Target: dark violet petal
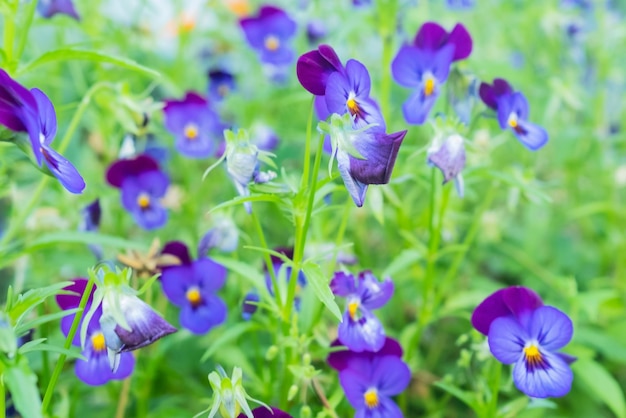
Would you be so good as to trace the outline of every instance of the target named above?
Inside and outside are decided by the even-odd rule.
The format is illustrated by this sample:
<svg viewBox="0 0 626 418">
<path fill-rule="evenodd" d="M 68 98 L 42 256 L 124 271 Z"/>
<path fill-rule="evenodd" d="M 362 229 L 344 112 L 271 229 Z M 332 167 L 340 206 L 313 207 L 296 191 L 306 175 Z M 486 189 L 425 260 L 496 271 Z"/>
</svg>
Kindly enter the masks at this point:
<svg viewBox="0 0 626 418">
<path fill-rule="evenodd" d="M 273 407 L 269 411 L 266 407 L 262 406 L 256 408 L 252 410 L 253 416 L 255 418 L 293 418 L 291 415 L 283 411 Z M 243 412 L 239 414 L 238 418 L 247 418 Z"/>
<path fill-rule="evenodd" d="M 479 95 L 482 101 L 490 108 L 497 111 L 497 100 L 494 91 L 493 86 L 485 82 L 481 82 L 479 89 Z"/>
<path fill-rule="evenodd" d="M 227 270 L 223 265 L 219 264 L 208 258 L 203 258 L 195 261 L 192 265 L 194 282 L 201 287 L 203 291 L 210 292 L 214 292 L 220 289 L 224 285 L 227 274 Z"/>
<path fill-rule="evenodd" d="M 548 141 L 549 137 L 547 131 L 540 126 L 520 119 L 518 122 L 518 128 L 512 130 L 520 142 L 527 148 L 532 151 L 535 151 L 543 147 Z"/>
<path fill-rule="evenodd" d="M 335 273 L 329 285 L 331 290 L 336 296 L 345 297 L 356 294 L 357 290 L 355 281 L 355 277 L 351 274 L 340 271 Z"/>
<path fill-rule="evenodd" d="M 448 35 L 445 29 L 435 22 L 426 22 L 420 28 L 414 40 L 414 45 L 421 49 L 425 49 L 436 50 L 440 48 L 447 39 Z"/>
<path fill-rule="evenodd" d="M 192 261 L 189 252 L 188 248 L 183 242 L 179 241 L 171 241 L 166 243 L 161 251 L 162 254 L 168 254 L 172 255 L 176 257 L 184 264 L 191 264 Z"/>
<path fill-rule="evenodd" d="M 65 189 L 71 193 L 78 194 L 82 193 L 85 188 L 85 181 L 71 162 L 51 148 L 46 145 L 42 145 L 40 149 L 44 158 L 44 160 L 48 168 L 59 181 Z"/>
<path fill-rule="evenodd" d="M 573 324 L 570 318 L 563 312 L 551 306 L 542 306 L 533 311 L 532 316 L 529 322 L 529 330 L 530 337 L 537 340 L 542 348 L 550 351 L 555 351 L 563 347 L 571 340 L 573 333 Z"/>
<path fill-rule="evenodd" d="M 0 124 L 6 127 L 10 130 L 18 132 L 25 131 L 27 130 L 23 123 L 20 117 L 13 110 L 9 108 L 7 109 L 0 107 Z"/>
<path fill-rule="evenodd" d="M 362 305 L 366 308 L 371 310 L 380 308 L 386 304 L 392 296 L 394 291 L 394 284 L 389 277 L 381 282 L 369 271 L 365 271 L 359 274 L 358 283 L 358 288 Z"/>
<path fill-rule="evenodd" d="M 350 172 L 350 176 L 360 183 L 367 184 L 386 184 L 389 182 L 398 153 L 400 147 L 407 131 L 406 130 L 390 134 L 385 134 L 381 132 L 367 133 L 362 134 L 355 143 L 355 147 L 364 159 L 360 159 L 352 156 L 349 157 L 350 164 L 349 168 Z"/>
<path fill-rule="evenodd" d="M 500 317 L 494 320 L 490 327 L 488 335 L 488 341 L 491 352 L 497 360 L 505 364 L 512 364 L 518 361 L 519 357 L 523 357 L 523 349 L 525 344 L 530 341 L 530 337 L 527 331 L 523 329 L 520 323 L 512 316 Z"/>
<path fill-rule="evenodd" d="M 351 172 L 351 160 L 354 159 L 345 152 L 338 150 L 336 156 L 338 169 L 339 171 L 345 186 L 357 207 L 362 207 L 363 205 L 368 185 L 361 182 L 354 178 Z"/>
<path fill-rule="evenodd" d="M 536 398 L 557 397 L 565 396 L 571 389 L 573 379 L 573 375 L 572 371 L 566 362 L 559 356 L 549 352 L 542 352 L 542 356 L 546 367 L 538 367 L 530 371 L 527 368 L 526 362 L 523 356 L 516 362 L 513 372 L 513 379 L 517 388 L 528 396 Z"/>
<path fill-rule="evenodd" d="M 491 323 L 497 318 L 512 315 L 519 317 L 543 305 L 541 298 L 535 292 L 528 288 L 519 286 L 515 286 L 504 289 L 500 289 L 489 296 L 474 310 L 471 320 L 473 327 L 483 334 L 488 336 Z"/>
<path fill-rule="evenodd" d="M 430 111 L 436 100 L 438 95 L 438 90 L 437 86 L 431 95 L 427 96 L 424 95 L 423 82 L 418 88 L 407 100 L 402 107 L 404 117 L 407 123 L 420 125 L 424 123 L 426 120 Z"/>
<path fill-rule="evenodd" d="M 361 317 L 356 320 L 352 320 L 347 311 L 343 314 L 343 321 L 339 324 L 338 331 L 338 338 L 341 343 L 346 346 L 352 351 L 358 352 L 367 351 L 378 351 L 383 347 L 385 340 L 385 333 L 381 321 L 366 309 L 360 309 Z"/>
<path fill-rule="evenodd" d="M 164 294 L 170 302 L 179 307 L 185 306 L 189 304 L 186 294 L 188 290 L 191 286 L 198 286 L 194 279 L 192 265 L 184 265 L 180 266 L 172 266 L 163 269 L 161 277 L 160 277 Z"/>
<path fill-rule="evenodd" d="M 37 109 L 40 121 L 40 129 L 45 138 L 42 144 L 49 145 L 55 137 L 57 130 L 57 122 L 56 113 L 53 105 L 49 98 L 40 90 L 34 87 L 31 91 L 37 104 Z"/>
<path fill-rule="evenodd" d="M 382 356 L 394 356 L 401 358 L 403 354 L 402 348 L 396 340 L 386 336 L 383 346 L 376 352 L 365 351 L 361 352 L 356 352 L 348 350 L 336 351 L 330 353 L 327 359 L 328 364 L 337 371 L 340 371 L 348 367 L 353 367 L 355 361 L 364 361 L 373 362 L 375 358 Z M 342 345 L 338 338 L 331 345 L 331 347 L 337 347 Z"/>
<path fill-rule="evenodd" d="M 398 357 L 394 356 L 382 356 L 377 361 L 375 370 L 372 373 L 372 384 L 377 387 L 379 394 L 389 396 L 397 395 L 405 390 L 409 383 L 411 378 L 411 372 L 407 364 Z"/>
<path fill-rule="evenodd" d="M 73 292 L 75 294 L 58 294 L 55 298 L 57 303 L 62 310 L 67 310 L 75 308 L 79 306 L 80 300 L 86 288 L 88 280 L 85 278 L 77 278 L 73 280 L 73 284 L 62 289 L 65 291 Z M 93 289 L 92 293 L 89 298 L 88 302 L 90 303 L 93 298 Z"/>
<path fill-rule="evenodd" d="M 226 318 L 227 308 L 223 300 L 216 296 L 212 295 L 205 298 L 203 294 L 203 301 L 201 305 L 194 307 L 189 303 L 181 309 L 180 316 L 180 325 L 195 334 L 203 334 L 209 331 L 211 328 L 224 322 Z"/>
<path fill-rule="evenodd" d="M 421 83 L 421 70 L 424 64 L 421 62 L 422 58 L 422 53 L 416 46 L 403 45 L 392 62 L 391 67 L 392 76 L 396 82 L 402 86 L 411 88 L 418 87 Z"/>
<path fill-rule="evenodd" d="M 0 109 L 6 109 L 20 107 L 25 107 L 33 110 L 37 110 L 37 104 L 31 92 L 26 88 L 11 78 L 6 71 L 0 68 Z"/>
<path fill-rule="evenodd" d="M 83 218 L 83 222 L 82 229 L 85 231 L 97 231 L 99 227 L 101 220 L 101 208 L 99 199 L 95 199 L 93 202 L 83 208 L 81 212 Z"/>
<path fill-rule="evenodd" d="M 125 159 L 119 160 L 110 165 L 107 171 L 106 176 L 107 182 L 114 187 L 121 188 L 123 183 L 126 178 L 136 176 L 143 172 L 157 170 L 159 169 L 158 163 L 152 158 L 146 155 L 140 155 L 132 159 Z"/>
<path fill-rule="evenodd" d="M 450 135 L 437 150 L 429 151 L 428 158 L 428 162 L 440 169 L 444 177 L 444 183 L 448 182 L 459 175 L 465 166 L 466 158 L 465 149 L 463 143 L 463 138 L 459 135 Z"/>
<path fill-rule="evenodd" d="M 384 355 L 390 355 L 395 356 L 401 358 L 403 354 L 403 350 L 398 341 L 392 338 L 387 337 L 383 346 L 376 354 L 381 356 Z"/>
<path fill-rule="evenodd" d="M 472 39 L 469 33 L 463 24 L 457 23 L 449 35 L 447 41 L 448 44 L 453 44 L 455 48 L 453 59 L 453 61 L 457 61 L 469 57 L 472 51 Z"/>
<path fill-rule="evenodd" d="M 493 80 L 493 91 L 496 98 L 496 99 L 500 97 L 501 96 L 511 94 L 514 92 L 512 87 L 510 85 L 505 79 L 497 78 Z"/>
<path fill-rule="evenodd" d="M 249 291 L 245 296 L 242 305 L 242 318 L 247 321 L 250 320 L 251 316 L 256 312 L 258 308 L 257 304 L 260 300 L 260 297 L 256 291 Z"/>
<path fill-rule="evenodd" d="M 343 71 L 343 67 L 333 48 L 327 45 L 320 45 L 317 50 L 310 51 L 299 57 L 296 66 L 296 71 L 298 79 L 303 87 L 314 95 L 321 96 L 325 94 L 327 79 L 333 73 L 339 71 Z"/>
</svg>

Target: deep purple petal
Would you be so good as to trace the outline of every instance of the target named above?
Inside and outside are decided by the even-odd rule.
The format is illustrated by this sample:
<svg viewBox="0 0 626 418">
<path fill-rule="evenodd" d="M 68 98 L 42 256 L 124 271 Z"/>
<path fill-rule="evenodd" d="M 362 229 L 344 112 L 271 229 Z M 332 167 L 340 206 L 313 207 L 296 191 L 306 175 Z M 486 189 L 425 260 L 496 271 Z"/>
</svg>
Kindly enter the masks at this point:
<svg viewBox="0 0 626 418">
<path fill-rule="evenodd" d="M 567 364 L 569 365 L 573 363 L 579 359 L 576 356 L 570 355 L 566 353 L 554 353 L 558 356 Z"/>
<path fill-rule="evenodd" d="M 338 331 L 338 337 L 341 343 L 346 346 L 352 351 L 358 352 L 365 351 L 378 351 L 383 347 L 385 340 L 385 333 L 381 321 L 366 309 L 360 309 L 361 317 L 355 320 L 352 319 L 347 311 L 343 314 L 343 321 L 339 324 Z"/>
<path fill-rule="evenodd" d="M 529 333 L 530 337 L 537 340 L 542 348 L 551 351 L 555 351 L 563 347 L 571 340 L 573 333 L 573 324 L 570 318 L 563 312 L 551 306 L 542 306 L 534 311 L 529 322 Z"/>
<path fill-rule="evenodd" d="M 355 143 L 355 147 L 364 159 L 350 157 L 350 175 L 359 182 L 365 184 L 387 184 L 390 179 L 400 147 L 407 132 L 406 130 L 390 134 L 385 134 L 381 132 L 375 132 L 371 134 L 364 133 Z"/>
<path fill-rule="evenodd" d="M 403 354 L 403 350 L 398 341 L 386 336 L 384 344 L 381 349 L 376 352 L 362 351 L 364 352 L 356 352 L 348 350 L 336 351 L 329 354 L 327 360 L 328 364 L 337 371 L 340 371 L 352 365 L 355 359 L 363 359 L 370 362 L 374 361 L 375 357 L 384 356 L 394 356 L 401 358 Z M 337 338 L 331 345 L 331 347 L 342 346 L 341 342 Z"/>
<path fill-rule="evenodd" d="M 329 285 L 333 293 L 338 296 L 342 297 L 346 297 L 352 294 L 356 294 L 357 290 L 356 288 L 355 277 L 351 274 L 341 271 L 335 273 Z"/>
<path fill-rule="evenodd" d="M 513 364 L 522 356 L 524 346 L 530 340 L 530 336 L 526 330 L 522 328 L 522 324 L 512 315 L 510 316 L 496 318 L 491 324 L 488 335 L 488 341 L 491 352 L 497 360 L 505 364 Z"/>
<path fill-rule="evenodd" d="M 247 321 L 250 320 L 251 316 L 257 311 L 258 307 L 257 303 L 260 301 L 260 297 L 257 292 L 253 290 L 246 294 L 242 303 L 242 318 Z"/>
<path fill-rule="evenodd" d="M 422 49 L 426 49 L 435 50 L 440 48 L 447 39 L 448 35 L 445 29 L 435 22 L 426 22 L 420 28 L 414 40 L 414 45 Z"/>
<path fill-rule="evenodd" d="M 457 23 L 449 35 L 447 41 L 448 44 L 453 44 L 455 48 L 453 59 L 453 61 L 457 61 L 469 57 L 472 51 L 472 38 L 467 30 L 463 24 Z"/>
<path fill-rule="evenodd" d="M 266 407 L 262 406 L 256 408 L 252 410 L 253 416 L 255 418 L 293 418 L 291 415 L 283 411 L 273 407 L 269 411 Z M 238 418 L 247 418 L 243 412 L 239 414 Z"/>
<path fill-rule="evenodd" d="M 188 248 L 183 242 L 179 241 L 170 241 L 165 244 L 161 252 L 163 254 L 168 254 L 172 255 L 176 257 L 180 260 L 182 264 L 191 264 L 192 261 L 189 252 Z"/>
<path fill-rule="evenodd" d="M 140 155 L 132 159 L 124 159 L 114 162 L 108 169 L 106 175 L 107 182 L 114 187 L 121 188 L 124 181 L 127 177 L 136 176 L 143 172 L 150 171 L 159 170 L 158 162 L 152 158 L 146 155 Z"/>
<path fill-rule="evenodd" d="M 314 95 L 321 96 L 325 95 L 326 86 L 328 78 L 332 73 L 339 71 L 343 71 L 343 67 L 340 60 L 332 47 L 322 44 L 315 50 L 306 53 L 299 57 L 296 66 L 296 71 L 298 79 L 303 87 Z"/>
<path fill-rule="evenodd" d="M 380 308 L 386 304 L 393 294 L 394 290 L 394 284 L 389 277 L 381 282 L 377 280 L 375 276 L 369 271 L 365 271 L 359 274 L 359 282 L 358 286 L 362 305 L 371 310 Z"/>
<path fill-rule="evenodd" d="M 408 385 L 411 379 L 411 372 L 407 364 L 398 357 L 394 356 L 383 356 L 378 359 L 375 369 L 372 374 L 372 381 L 377 388 L 379 393 L 383 395 L 390 396 L 396 395 L 404 391 Z"/>
<path fill-rule="evenodd" d="M 528 288 L 519 286 L 514 286 L 505 289 L 501 289 L 488 296 L 473 312 L 471 321 L 474 328 L 483 334 L 487 336 L 491 324 L 496 318 L 511 315 L 519 317 L 526 313 L 536 309 L 543 305 L 541 298 L 535 292 Z"/>
<path fill-rule="evenodd" d="M 84 180 L 78 171 L 70 161 L 54 150 L 46 145 L 42 145 L 40 149 L 44 158 L 45 163 L 51 172 L 59 181 L 65 189 L 71 193 L 78 194 L 82 193 L 84 190 L 86 185 Z"/>
<path fill-rule="evenodd" d="M 203 296 L 203 301 L 201 305 L 194 307 L 190 304 L 185 305 L 181 310 L 180 315 L 180 325 L 195 334 L 203 334 L 209 331 L 211 328 L 224 322 L 226 318 L 227 308 L 223 300 L 217 296 L 211 295 L 207 297 Z"/>
<path fill-rule="evenodd" d="M 556 397 L 560 397 L 566 395 L 571 389 L 573 379 L 573 375 L 572 371 L 565 361 L 557 355 L 546 351 L 542 355 L 544 362 L 547 366 L 528 369 L 523 355 L 516 363 L 513 372 L 513 379 L 517 388 L 528 396 L 537 398 Z"/>
<path fill-rule="evenodd" d="M 496 97 L 494 93 L 493 87 L 489 84 L 481 81 L 479 88 L 479 95 L 482 101 L 491 109 L 496 110 L 497 108 L 497 102 Z"/>
</svg>

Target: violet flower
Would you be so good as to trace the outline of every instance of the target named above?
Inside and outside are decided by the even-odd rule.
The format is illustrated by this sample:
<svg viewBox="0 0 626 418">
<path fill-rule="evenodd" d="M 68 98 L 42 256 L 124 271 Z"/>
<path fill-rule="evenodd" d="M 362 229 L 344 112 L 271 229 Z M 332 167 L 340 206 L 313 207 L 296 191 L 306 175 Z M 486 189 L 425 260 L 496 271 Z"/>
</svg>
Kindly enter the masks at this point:
<svg viewBox="0 0 626 418">
<path fill-rule="evenodd" d="M 268 408 L 264 406 L 261 406 L 256 408 L 251 411 L 254 418 L 293 418 L 292 415 L 285 412 L 274 407 Z M 247 418 L 246 414 L 242 412 L 239 414 L 238 418 Z"/>
<path fill-rule="evenodd" d="M 472 40 L 468 32 L 462 24 L 457 24 L 450 33 L 435 22 L 426 22 L 419 30 L 412 44 L 402 46 L 392 63 L 392 74 L 396 83 L 415 90 L 403 105 L 403 113 L 406 121 L 411 124 L 423 124 L 440 93 L 441 86 L 447 79 L 452 62 L 467 58 L 472 50 Z"/>
<path fill-rule="evenodd" d="M 428 163 L 435 166 L 440 169 L 444 177 L 444 184 L 454 179 L 458 194 L 462 197 L 464 193 L 463 186 L 463 179 L 461 173 L 465 165 L 466 159 L 464 144 L 464 139 L 458 134 L 447 135 L 444 140 L 441 136 L 437 136 L 428 151 Z"/>
<path fill-rule="evenodd" d="M 181 307 L 179 319 L 181 326 L 196 334 L 205 334 L 212 328 L 224 322 L 226 318 L 227 308 L 223 300 L 215 294 L 225 283 L 227 272 L 225 267 L 204 256 L 196 260 L 191 260 L 188 249 L 184 243 L 177 241 L 166 243 L 162 253 L 174 255 L 181 261 L 181 265 L 162 267 L 161 281 L 164 294 L 175 305 Z"/>
<path fill-rule="evenodd" d="M 30 139 L 30 143 L 35 159 L 40 167 L 44 161 L 50 171 L 69 192 L 77 194 L 82 192 L 85 187 L 85 182 L 74 166 L 67 159 L 51 148 L 51 144 L 56 134 L 57 128 L 56 113 L 53 105 L 46 95 L 40 90 L 36 88 L 29 90 L 22 86 L 10 77 L 4 70 L 0 69 L 0 123 L 12 131 L 27 132 Z"/>
<path fill-rule="evenodd" d="M 335 72 L 345 72 L 344 68 L 339 58 L 333 48 L 328 45 L 322 44 L 315 50 L 310 51 L 300 56 L 297 62 L 296 69 L 298 80 L 305 89 L 316 96 L 323 96 L 325 95 L 328 78 Z"/>
<path fill-rule="evenodd" d="M 265 5 L 261 7 L 257 16 L 253 17 L 244 18 L 240 20 L 240 25 L 250 46 L 258 52 L 261 62 L 277 66 L 281 66 L 292 62 L 294 58 L 294 54 L 291 44 L 291 40 L 295 35 L 297 27 L 295 21 L 283 10 L 273 6 Z"/>
<path fill-rule="evenodd" d="M 218 115 L 210 108 L 207 100 L 195 92 L 187 92 L 183 100 L 167 100 L 163 110 L 165 117 L 165 128 L 175 136 L 175 147 L 184 156 L 190 158 L 205 158 L 216 154 L 219 144 L 222 139 L 223 126 L 220 122 Z"/>
<path fill-rule="evenodd" d="M 37 0 L 37 9 L 40 14 L 45 18 L 50 18 L 57 14 L 64 14 L 78 21 L 80 18 L 76 10 L 72 0 Z"/>
<path fill-rule="evenodd" d="M 502 129 L 511 129 L 521 143 L 531 151 L 537 150 L 544 146 L 548 141 L 548 134 L 544 128 L 528 121 L 529 111 L 528 103 L 525 97 L 522 93 L 514 91 L 508 82 L 503 79 L 495 78 L 492 85 L 482 82 L 479 88 L 479 94 L 482 100 L 487 106 L 496 111 L 499 124 Z"/>
<path fill-rule="evenodd" d="M 325 24 L 322 20 L 316 19 L 312 19 L 307 25 L 307 37 L 309 44 L 314 45 L 318 44 L 320 40 L 321 40 L 326 36 L 328 31 Z"/>
<path fill-rule="evenodd" d="M 114 187 L 121 189 L 121 199 L 123 207 L 131 214 L 140 227 L 148 230 L 163 227 L 167 221 L 168 217 L 166 209 L 160 204 L 160 199 L 164 197 L 169 185 L 169 180 L 166 174 L 161 171 L 156 161 L 146 155 L 141 155 L 132 159 L 118 160 L 109 167 L 106 174 L 107 182 Z"/>
<path fill-rule="evenodd" d="M 236 81 L 234 75 L 226 70 L 218 68 L 213 68 L 208 73 L 209 84 L 208 91 L 208 97 L 215 102 L 219 102 L 236 89 Z"/>
<path fill-rule="evenodd" d="M 329 285 L 335 295 L 346 298 L 346 308 L 344 312 L 343 319 L 338 328 L 338 340 L 352 351 L 358 352 L 365 351 L 379 351 L 385 343 L 385 334 L 382 324 L 371 311 L 380 308 L 386 304 L 393 294 L 394 288 L 393 282 L 388 278 L 380 283 L 369 270 L 359 273 L 358 278 L 343 272 L 336 272 Z"/>
<path fill-rule="evenodd" d="M 247 321 L 249 321 L 252 315 L 256 312 L 258 308 L 257 304 L 260 300 L 260 297 L 256 291 L 251 291 L 246 294 L 242 303 L 242 318 Z"/>
<path fill-rule="evenodd" d="M 540 298 L 532 290 L 522 287 L 512 287 L 500 290 L 491 295 L 477 307 L 472 316 L 472 323 L 476 329 L 487 336 L 490 350 L 496 359 L 505 364 L 514 364 L 513 373 L 513 380 L 517 388 L 528 396 L 540 398 L 564 396 L 570 391 L 573 377 L 569 364 L 576 359 L 571 356 L 557 352 L 571 340 L 573 332 L 573 325 L 571 320 L 566 314 L 551 306 L 544 306 Z"/>
<path fill-rule="evenodd" d="M 95 232 L 99 230 L 101 218 L 101 209 L 99 199 L 96 199 L 81 210 L 82 218 L 82 222 L 80 228 L 81 231 L 91 232 Z M 93 253 L 97 260 L 103 259 L 103 250 L 101 245 L 89 243 L 88 247 Z"/>
<path fill-rule="evenodd" d="M 331 367 L 339 372 L 347 368 L 358 369 L 364 362 L 373 363 L 377 357 L 384 356 L 394 356 L 400 358 L 403 356 L 403 350 L 398 341 L 390 337 L 386 337 L 383 345 L 377 352 L 367 351 L 357 352 L 349 350 L 334 351 L 329 354 L 327 358 L 327 363 Z M 341 342 L 337 339 L 331 343 L 331 347 L 337 347 L 342 346 Z"/>
<path fill-rule="evenodd" d="M 104 384 L 111 380 L 122 380 L 130 376 L 134 368 L 135 360 L 131 353 L 122 353 L 119 359 L 119 366 L 116 371 L 111 370 L 107 354 L 107 348 L 104 335 L 99 322 L 102 315 L 102 307 L 98 305 L 87 326 L 86 342 L 81 353 L 85 359 L 76 359 L 75 372 L 78 378 L 87 384 L 95 386 Z M 63 289 L 76 294 L 61 294 L 56 296 L 57 303 L 62 310 L 68 310 L 78 308 L 83 294 L 86 288 L 87 280 L 82 278 L 74 279 L 73 284 Z M 61 330 L 67 338 L 76 314 L 70 314 L 61 319 Z M 85 312 L 89 311 L 93 302 L 93 289 L 85 308 Z M 72 344 L 76 346 L 81 346 L 79 333 L 76 333 Z M 85 314 L 81 323 L 85 318 Z"/>
</svg>

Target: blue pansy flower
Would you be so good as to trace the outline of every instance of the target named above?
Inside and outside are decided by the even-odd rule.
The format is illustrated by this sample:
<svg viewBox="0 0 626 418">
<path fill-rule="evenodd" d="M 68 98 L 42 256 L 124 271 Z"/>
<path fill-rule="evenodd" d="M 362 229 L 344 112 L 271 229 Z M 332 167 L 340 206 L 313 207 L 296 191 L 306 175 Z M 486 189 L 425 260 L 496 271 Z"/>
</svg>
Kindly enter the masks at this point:
<svg viewBox="0 0 626 418">
<path fill-rule="evenodd" d="M 257 52 L 262 63 L 278 66 L 282 66 L 291 63 L 294 58 L 294 52 L 291 44 L 291 40 L 295 35 L 297 27 L 296 22 L 283 10 L 273 6 L 265 5 L 260 8 L 258 16 L 244 18 L 240 20 L 240 24 L 244 32 L 246 39 L 252 48 Z"/>
</svg>

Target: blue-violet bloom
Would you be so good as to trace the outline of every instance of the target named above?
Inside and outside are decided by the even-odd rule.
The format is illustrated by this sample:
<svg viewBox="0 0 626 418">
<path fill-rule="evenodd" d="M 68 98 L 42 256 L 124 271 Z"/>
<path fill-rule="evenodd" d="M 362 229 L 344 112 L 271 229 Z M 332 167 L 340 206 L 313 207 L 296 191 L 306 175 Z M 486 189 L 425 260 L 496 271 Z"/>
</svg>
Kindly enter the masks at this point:
<svg viewBox="0 0 626 418">
<path fill-rule="evenodd" d="M 240 25 L 244 32 L 246 39 L 250 45 L 258 53 L 262 63 L 280 66 L 291 63 L 294 58 L 294 54 L 291 44 L 291 40 L 295 35 L 297 27 L 295 22 L 286 12 L 279 8 L 272 6 L 265 5 L 260 8 L 258 16 L 244 18 L 240 20 Z"/>
<path fill-rule="evenodd" d="M 247 321 L 250 320 L 252 315 L 256 312 L 258 307 L 257 304 L 260 300 L 260 297 L 256 291 L 249 291 L 245 296 L 242 305 L 242 318 Z"/>
<path fill-rule="evenodd" d="M 161 171 L 156 161 L 146 155 L 141 155 L 135 158 L 119 160 L 112 164 L 108 169 L 106 175 L 107 182 L 114 187 L 121 189 L 121 199 L 123 207 L 129 212 L 141 227 L 148 230 L 162 227 L 166 224 L 168 217 L 167 211 L 159 201 L 165 196 L 169 183 L 169 179 L 166 174 Z"/>
<path fill-rule="evenodd" d="M 95 199 L 93 202 L 86 206 L 81 210 L 82 222 L 80 226 L 80 231 L 93 232 L 97 232 L 99 229 L 101 218 L 101 208 L 99 199 Z M 95 256 L 97 260 L 103 260 L 103 250 L 101 245 L 89 243 L 88 247 Z"/>
<path fill-rule="evenodd" d="M 215 102 L 220 102 L 229 94 L 236 89 L 236 81 L 234 75 L 224 69 L 216 68 L 212 68 L 208 73 L 209 84 L 208 91 L 208 97 Z"/>
<path fill-rule="evenodd" d="M 191 260 L 188 249 L 184 243 L 177 241 L 166 243 L 161 253 L 174 255 L 181 261 L 181 265 L 162 267 L 161 281 L 164 293 L 171 302 L 180 308 L 180 325 L 195 334 L 205 334 L 212 328 L 224 322 L 226 318 L 227 308 L 223 300 L 215 294 L 224 285 L 227 274 L 225 267 L 204 256 L 196 260 Z"/>
<path fill-rule="evenodd" d="M 252 411 L 253 418 L 293 418 L 291 415 L 277 408 L 273 407 L 269 409 L 265 406 L 261 406 L 254 409 Z M 246 415 L 244 413 L 240 413 L 238 418 L 246 418 Z"/>
<path fill-rule="evenodd" d="M 393 294 L 394 288 L 393 283 L 389 277 L 380 283 L 370 271 L 364 271 L 359 274 L 357 278 L 348 273 L 336 272 L 329 285 L 335 295 L 346 298 L 346 308 L 344 312 L 343 319 L 338 329 L 338 340 L 354 352 L 368 351 L 379 351 L 385 343 L 385 334 L 382 324 L 371 311 L 380 308 L 386 304 Z"/>
<path fill-rule="evenodd" d="M 523 94 L 515 91 L 505 79 L 495 78 L 492 85 L 482 82 L 479 88 L 479 94 L 482 100 L 487 106 L 496 111 L 499 124 L 502 129 L 511 129 L 521 143 L 531 151 L 537 150 L 544 146 L 548 141 L 548 134 L 546 130 L 540 126 L 528 121 L 529 112 L 529 108 L 527 100 Z"/>
<path fill-rule="evenodd" d="M 403 113 L 406 121 L 411 124 L 423 124 L 440 93 L 442 84 L 447 80 L 451 63 L 468 57 L 472 50 L 472 39 L 463 24 L 457 24 L 450 33 L 435 22 L 426 22 L 419 30 L 412 44 L 403 45 L 392 62 L 392 74 L 395 81 L 402 86 L 414 89 L 413 93 L 403 105 Z"/>
<path fill-rule="evenodd" d="M 37 9 L 40 14 L 45 18 L 50 18 L 57 14 L 64 14 L 76 20 L 81 20 L 76 10 L 72 0 L 37 0 Z"/>
</svg>

